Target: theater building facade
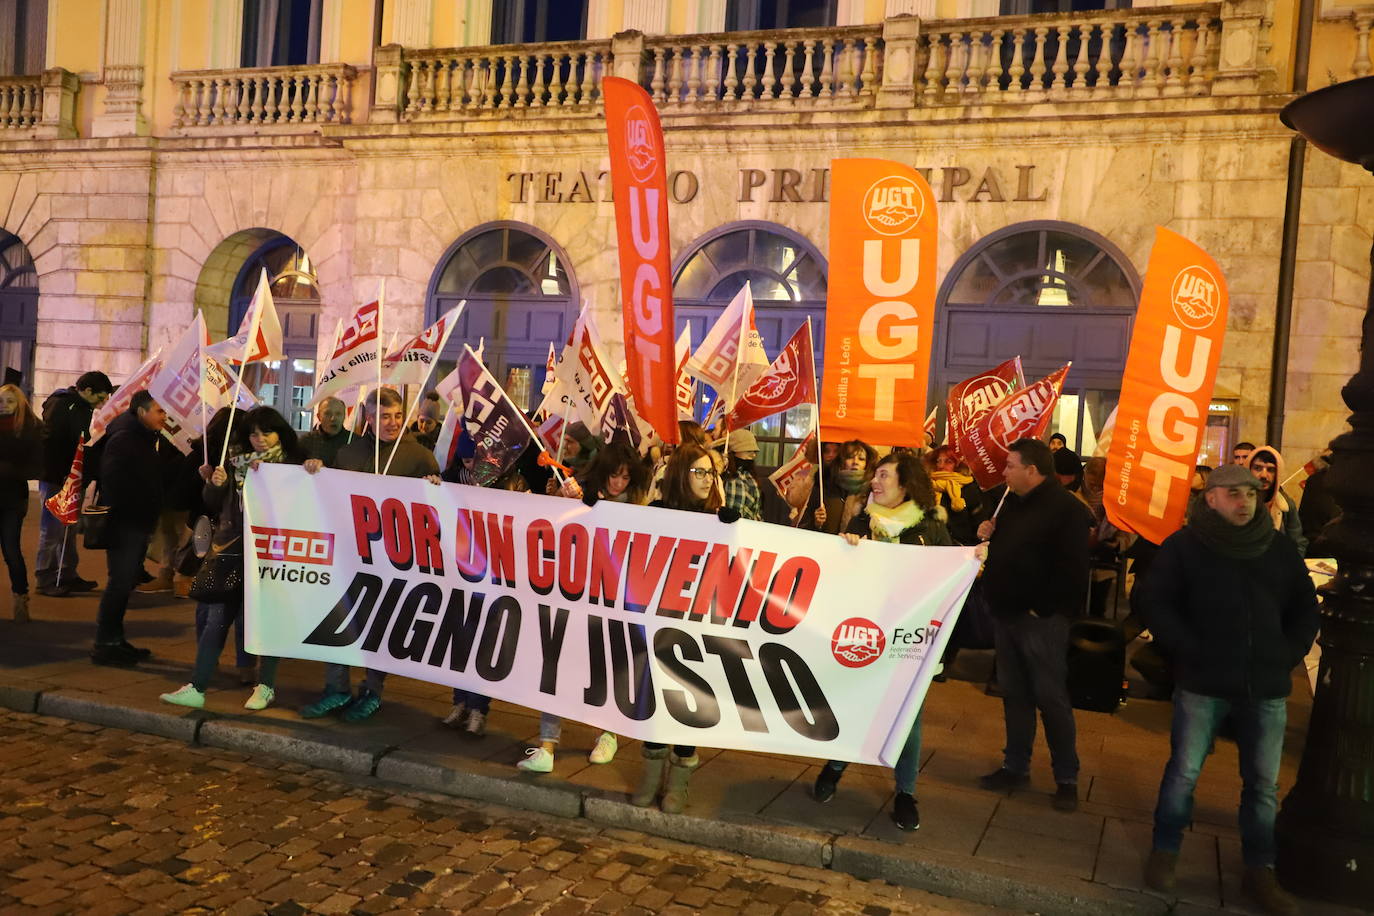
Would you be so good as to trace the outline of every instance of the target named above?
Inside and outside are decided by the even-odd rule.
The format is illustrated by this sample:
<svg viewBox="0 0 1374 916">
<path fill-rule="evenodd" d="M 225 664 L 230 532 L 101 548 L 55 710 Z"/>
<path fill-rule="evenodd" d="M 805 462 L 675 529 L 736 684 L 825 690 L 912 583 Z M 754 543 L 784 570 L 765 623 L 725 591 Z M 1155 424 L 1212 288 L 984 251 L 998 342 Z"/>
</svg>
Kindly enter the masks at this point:
<svg viewBox="0 0 1374 916">
<path fill-rule="evenodd" d="M 1311 35 L 1299 28 L 1294 3 L 1259 0 L 1140 5 L 1140 0 L 270 0 L 0 0 L 0 358 L 38 398 L 95 367 L 120 380 L 203 311 L 213 333 L 231 334 L 265 268 L 286 330 L 287 359 L 253 372 L 254 387 L 302 426 L 319 355 L 330 346 L 336 321 L 385 287 L 386 325 L 410 334 L 460 300 L 468 304 L 449 350 L 483 341 L 488 365 L 523 405 L 537 400 L 549 341 L 562 341 L 585 303 L 614 351 L 619 349 L 618 271 L 599 81 L 608 74 L 638 80 L 656 99 L 667 137 L 676 317 L 696 338 L 744 282 L 751 284 L 766 345 L 774 352 L 807 316 L 824 329 L 830 160 L 854 155 L 895 159 L 922 169 L 940 201 L 938 302 L 930 384 L 932 405 L 951 383 L 1019 353 L 1029 377 L 1074 362 L 1054 425 L 1087 454 L 1116 400 L 1142 278 L 1157 224 L 1202 244 L 1225 270 L 1231 307 L 1203 458 L 1214 464 L 1239 437 L 1259 442 L 1277 416 L 1285 452 L 1302 463 L 1346 425 L 1339 390 L 1355 367 L 1374 227 L 1374 180 L 1311 149 L 1294 172 L 1301 185 L 1290 298 L 1280 289 L 1293 136 L 1276 117 L 1292 92 L 1299 47 L 1310 48 L 1310 87 L 1369 74 L 1372 6 L 1317 0 Z M 764 464 L 776 463 L 797 424 L 783 417 L 760 427 Z"/>
</svg>

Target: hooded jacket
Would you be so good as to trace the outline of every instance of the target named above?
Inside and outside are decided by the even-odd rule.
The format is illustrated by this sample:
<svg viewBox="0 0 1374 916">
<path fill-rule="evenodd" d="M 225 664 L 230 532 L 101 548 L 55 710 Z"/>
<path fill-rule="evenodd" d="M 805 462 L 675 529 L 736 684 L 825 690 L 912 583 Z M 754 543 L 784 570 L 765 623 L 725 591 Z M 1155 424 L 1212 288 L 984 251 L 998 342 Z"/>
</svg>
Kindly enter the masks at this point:
<svg viewBox="0 0 1374 916">
<path fill-rule="evenodd" d="M 73 387 L 56 390 L 43 402 L 42 409 L 45 438 L 43 449 L 43 460 L 40 480 L 46 484 L 61 485 L 69 473 L 78 443 L 87 434 L 94 408 Z"/>
<path fill-rule="evenodd" d="M 1278 449 L 1268 445 L 1262 445 L 1257 448 L 1247 457 L 1245 467 L 1253 472 L 1252 463 L 1257 456 L 1267 453 L 1274 457 L 1276 466 L 1275 477 L 1276 481 L 1273 496 L 1264 505 L 1273 521 L 1276 530 L 1288 536 L 1297 545 L 1299 557 L 1305 557 L 1308 541 L 1304 534 L 1296 503 L 1282 489 L 1280 484 L 1285 478 L 1285 461 Z"/>
</svg>

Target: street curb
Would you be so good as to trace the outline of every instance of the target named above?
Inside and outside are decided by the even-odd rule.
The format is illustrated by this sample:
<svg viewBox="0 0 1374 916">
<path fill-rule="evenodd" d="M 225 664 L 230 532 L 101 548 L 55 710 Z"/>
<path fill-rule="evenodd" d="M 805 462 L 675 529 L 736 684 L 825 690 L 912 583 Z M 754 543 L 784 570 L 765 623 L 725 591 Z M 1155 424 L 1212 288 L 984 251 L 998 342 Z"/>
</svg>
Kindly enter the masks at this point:
<svg viewBox="0 0 1374 916">
<path fill-rule="evenodd" d="M 339 771 L 354 775 L 371 776 L 377 751 L 373 749 L 345 747 L 309 738 L 287 731 L 265 730 L 227 719 L 206 721 L 200 730 L 197 739 L 202 745 L 233 750 L 249 754 L 262 754 L 310 766 Z"/>
<path fill-rule="evenodd" d="M 59 717 L 157 735 L 189 743 L 195 743 L 197 732 L 208 715 L 197 710 L 177 714 L 121 706 L 102 702 L 98 695 L 81 695 L 58 692 L 45 692 L 37 696 L 36 712 L 42 715 Z"/>
<path fill-rule="evenodd" d="M 37 713 L 39 700 L 44 691 L 8 685 L 0 685 L 0 707 L 26 713 Z"/>
<path fill-rule="evenodd" d="M 583 817 L 581 794 L 575 790 L 554 787 L 501 776 L 495 776 L 469 770 L 457 770 L 430 762 L 404 751 L 385 755 L 378 763 L 375 774 L 378 779 L 431 791 L 499 804 L 513 808 L 530 810 L 566 818 Z"/>
<path fill-rule="evenodd" d="M 639 808 L 625 802 L 588 795 L 584 801 L 585 817 L 596 823 L 650 834 L 791 864 L 821 868 L 829 866 L 830 836 L 783 825 L 766 826 L 700 818 L 679 814 L 667 814 L 654 807 Z"/>
<path fill-rule="evenodd" d="M 866 879 L 879 878 L 949 897 L 991 905 L 1041 913 L 1097 915 L 1104 913 L 1161 916 L 1171 910 L 1166 901 L 1147 894 L 1115 889 L 1072 878 L 1020 870 L 990 862 L 981 863 L 977 871 L 951 861 L 950 857 L 933 850 L 923 849 L 919 860 L 894 854 L 884 843 L 855 837 L 839 837 L 834 841 L 832 868 Z"/>
</svg>

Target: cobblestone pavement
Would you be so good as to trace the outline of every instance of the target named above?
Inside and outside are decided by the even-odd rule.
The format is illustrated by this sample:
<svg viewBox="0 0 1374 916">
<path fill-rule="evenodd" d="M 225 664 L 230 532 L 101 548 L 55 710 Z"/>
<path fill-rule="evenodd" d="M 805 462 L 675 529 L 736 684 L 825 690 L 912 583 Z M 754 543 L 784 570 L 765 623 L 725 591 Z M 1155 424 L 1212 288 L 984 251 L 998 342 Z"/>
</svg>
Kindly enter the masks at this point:
<svg viewBox="0 0 1374 916">
<path fill-rule="evenodd" d="M 483 914 L 786 914 L 990 913 L 1006 912 L 820 869 L 780 865 L 617 830 L 411 791 L 397 794 L 355 784 L 339 774 L 99 726 L 0 710 L 0 912 L 107 914 L 135 913 L 320 914 L 444 913 Z"/>
</svg>

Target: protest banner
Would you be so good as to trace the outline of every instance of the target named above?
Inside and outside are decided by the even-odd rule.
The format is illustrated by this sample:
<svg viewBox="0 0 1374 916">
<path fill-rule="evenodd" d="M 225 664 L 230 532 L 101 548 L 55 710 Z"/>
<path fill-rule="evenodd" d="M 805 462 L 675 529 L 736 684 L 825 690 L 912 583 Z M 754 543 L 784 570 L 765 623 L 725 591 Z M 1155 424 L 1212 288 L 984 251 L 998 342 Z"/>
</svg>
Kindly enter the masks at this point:
<svg viewBox="0 0 1374 916">
<path fill-rule="evenodd" d="M 1021 438 L 1044 438 L 1071 363 L 1048 376 L 1011 394 L 995 407 L 984 414 L 973 426 L 965 428 L 955 448 L 964 459 L 981 488 L 985 490 L 1004 482 L 1003 474 L 1010 445 Z"/>
<path fill-rule="evenodd" d="M 991 369 L 959 382 L 950 388 L 947 399 L 946 442 L 956 447 L 965 430 L 974 426 L 985 415 L 1018 389 L 1026 387 L 1020 357 L 1016 356 Z"/>
<path fill-rule="evenodd" d="M 1109 519 L 1116 527 L 1135 532 L 1156 545 L 1182 526 L 1190 496 L 1190 485 L 1207 418 L 1227 323 L 1228 297 L 1225 279 L 1218 265 L 1203 249 L 1182 236 L 1158 226 L 1135 320 L 1107 463 L 1103 505 Z"/>
<path fill-rule="evenodd" d="M 665 443 L 676 443 L 679 436 L 675 392 L 676 370 L 666 168 L 662 130 L 653 102 L 645 90 L 630 80 L 607 76 L 602 83 L 619 254 L 624 337 L 629 387 L 641 414 Z"/>
<path fill-rule="evenodd" d="M 832 161 L 829 242 L 829 272 L 824 350 L 826 371 L 820 422 L 832 441 L 860 439 L 871 444 L 918 447 L 925 443 L 923 423 L 933 333 L 936 289 L 937 219 L 934 195 L 917 170 L 900 163 L 876 159 L 838 159 Z"/>
<path fill-rule="evenodd" d="M 342 328 L 327 364 L 318 379 L 315 391 L 308 406 L 314 406 L 328 397 L 337 397 L 368 381 L 364 369 L 376 361 L 376 344 L 378 332 L 379 302 L 374 301 L 362 305 Z"/>
<path fill-rule="evenodd" d="M 263 464 L 245 486 L 246 646 L 253 653 L 357 665 L 474 691 L 642 740 L 894 765 L 979 565 L 972 548 L 907 546 L 866 541 L 852 547 L 840 538 L 744 520 L 728 526 L 714 516 L 601 501 L 593 508 L 571 499 L 329 470 L 310 476 L 297 467 Z"/>
<path fill-rule="evenodd" d="M 86 441 L 88 446 L 102 438 L 109 423 L 127 410 L 134 394 L 141 390 L 146 390 L 153 379 L 161 369 L 161 347 L 125 380 L 104 404 L 94 410 L 90 421 L 88 437 Z"/>
</svg>

